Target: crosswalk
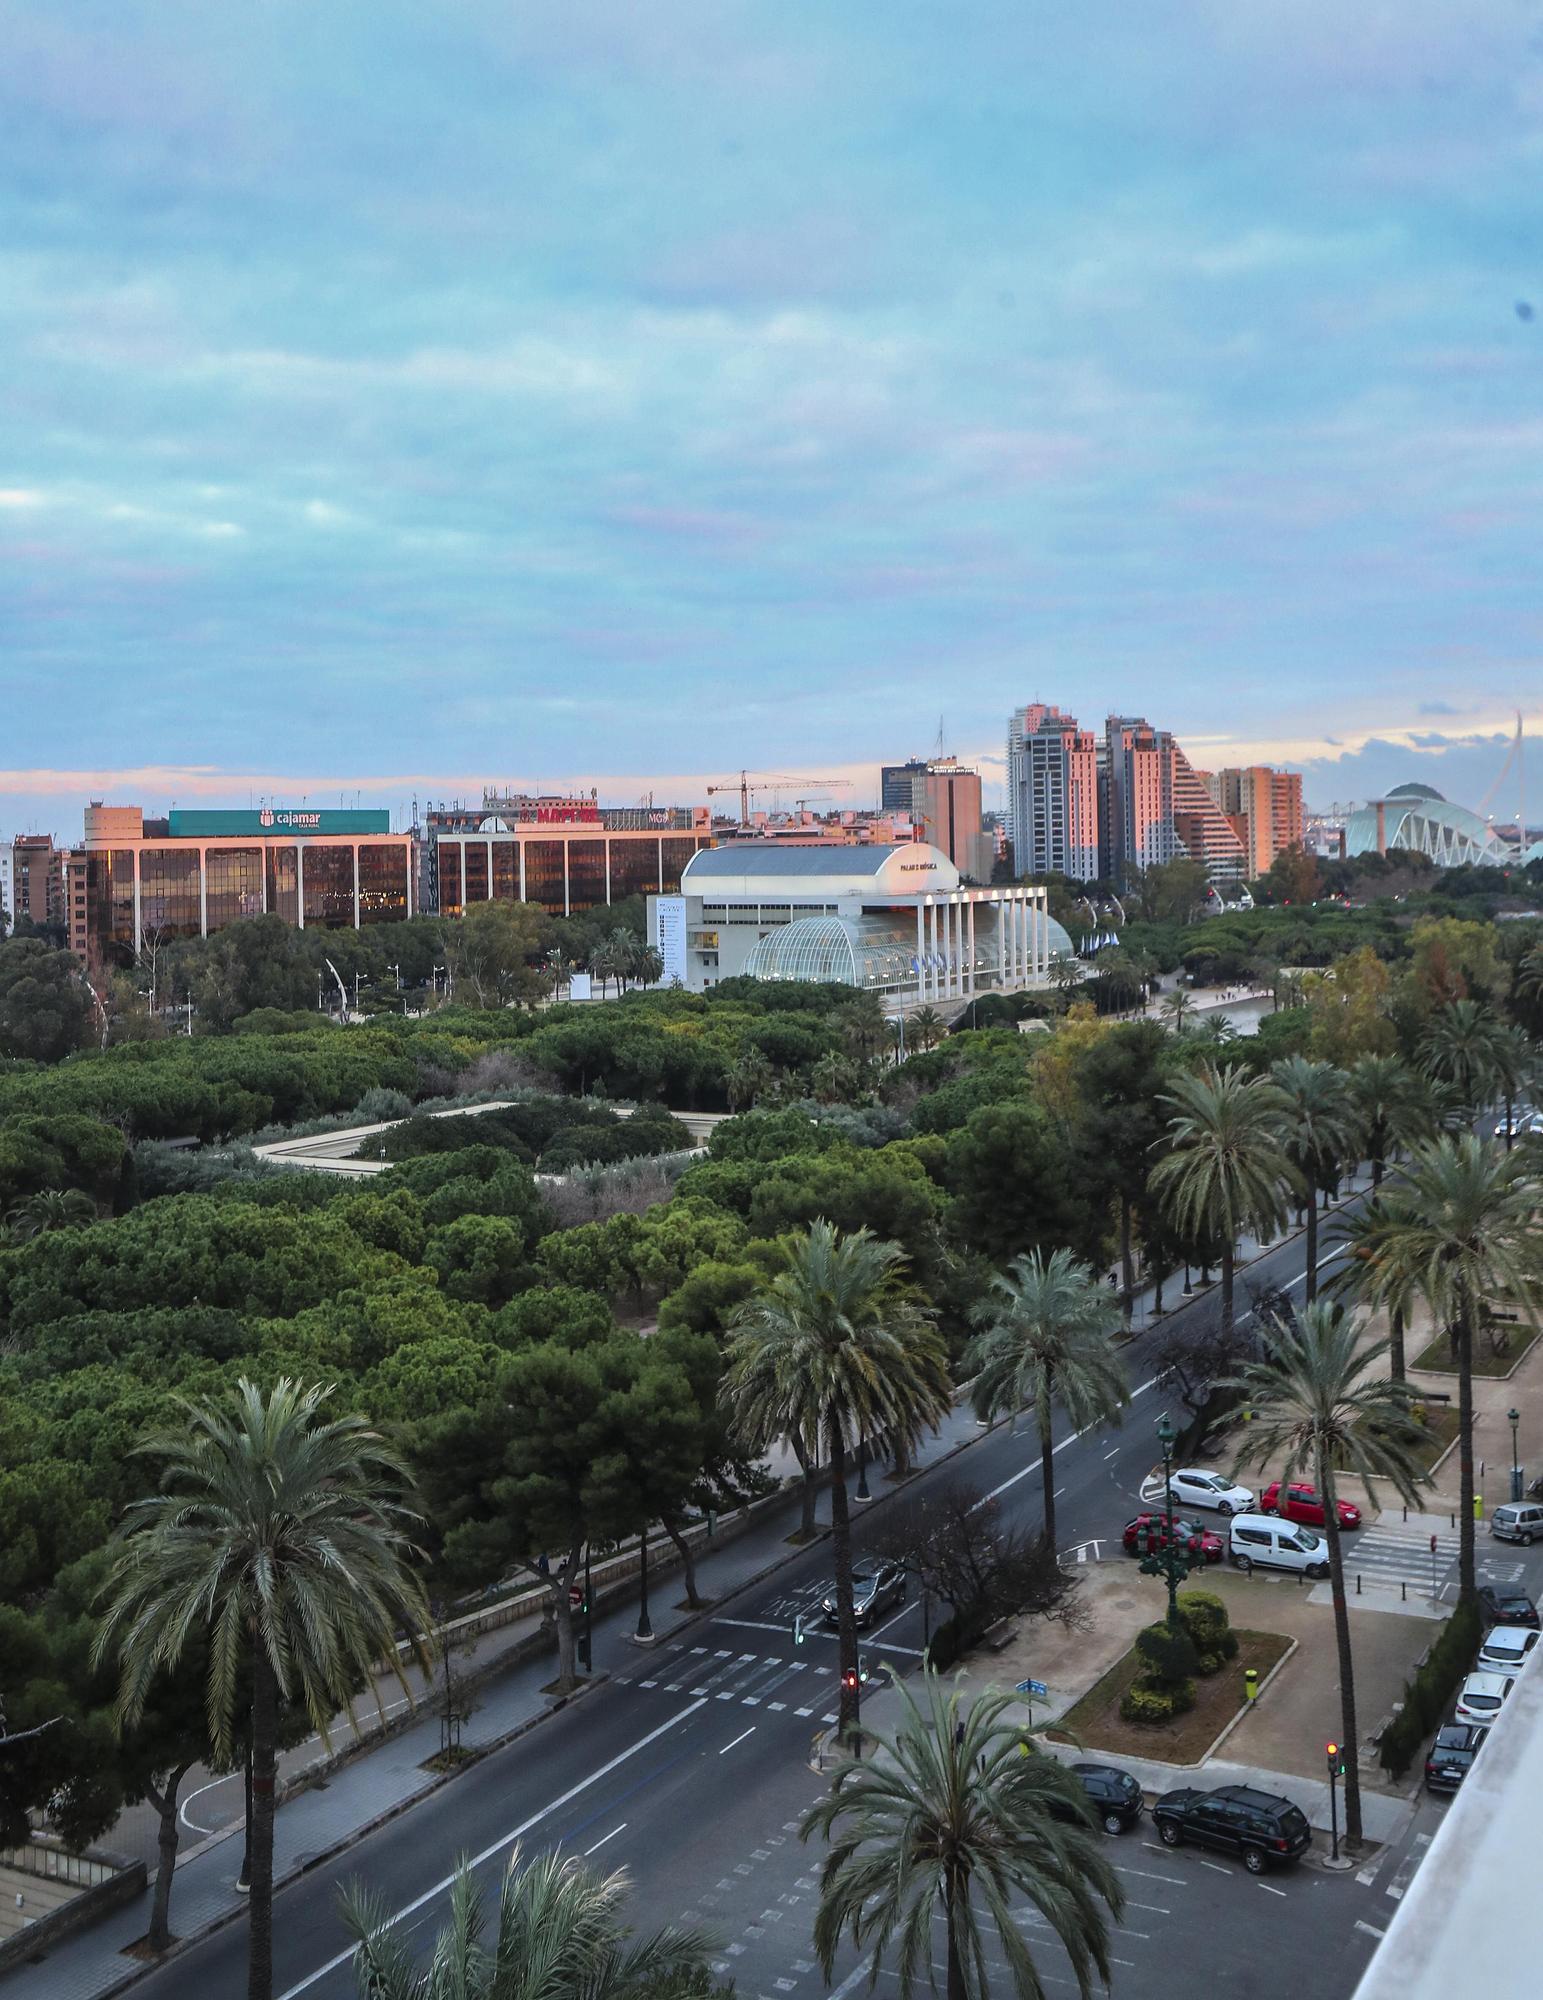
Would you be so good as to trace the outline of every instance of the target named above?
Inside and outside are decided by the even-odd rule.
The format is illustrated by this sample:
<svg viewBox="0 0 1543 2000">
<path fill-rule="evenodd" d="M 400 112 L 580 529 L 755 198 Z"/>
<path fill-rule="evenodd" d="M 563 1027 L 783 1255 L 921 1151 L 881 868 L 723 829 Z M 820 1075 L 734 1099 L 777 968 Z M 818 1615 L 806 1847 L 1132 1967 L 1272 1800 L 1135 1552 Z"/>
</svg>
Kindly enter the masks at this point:
<svg viewBox="0 0 1543 2000">
<path fill-rule="evenodd" d="M 835 1723 L 838 1715 L 824 1711 L 823 1703 L 831 1698 L 833 1676 L 829 1658 L 789 1660 L 785 1657 L 677 1644 L 668 1646 L 640 1662 L 635 1670 L 611 1675 L 612 1681 L 644 1691 L 726 1702 Z"/>
<path fill-rule="evenodd" d="M 1436 1597 L 1456 1564 L 1460 1539 L 1455 1532 L 1434 1535 L 1382 1525 L 1363 1529 L 1343 1542 L 1343 1558 L 1348 1588 L 1354 1590 L 1356 1577 L 1367 1585 L 1407 1589 Z"/>
</svg>

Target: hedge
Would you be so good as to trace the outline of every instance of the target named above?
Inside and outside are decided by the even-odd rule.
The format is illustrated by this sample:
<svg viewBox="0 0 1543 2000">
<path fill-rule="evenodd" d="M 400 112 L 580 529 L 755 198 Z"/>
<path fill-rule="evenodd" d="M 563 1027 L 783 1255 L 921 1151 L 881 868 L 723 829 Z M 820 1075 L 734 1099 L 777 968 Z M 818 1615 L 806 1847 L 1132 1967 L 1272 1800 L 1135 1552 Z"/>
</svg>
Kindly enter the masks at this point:
<svg viewBox="0 0 1543 2000">
<path fill-rule="evenodd" d="M 1442 1627 L 1422 1663 L 1406 1685 L 1401 1708 L 1383 1730 L 1379 1740 L 1379 1759 L 1394 1779 L 1402 1776 L 1427 1738 L 1445 1717 L 1447 1707 L 1462 1679 L 1468 1674 L 1482 1634 L 1482 1620 L 1476 1603 L 1462 1601 Z"/>
</svg>

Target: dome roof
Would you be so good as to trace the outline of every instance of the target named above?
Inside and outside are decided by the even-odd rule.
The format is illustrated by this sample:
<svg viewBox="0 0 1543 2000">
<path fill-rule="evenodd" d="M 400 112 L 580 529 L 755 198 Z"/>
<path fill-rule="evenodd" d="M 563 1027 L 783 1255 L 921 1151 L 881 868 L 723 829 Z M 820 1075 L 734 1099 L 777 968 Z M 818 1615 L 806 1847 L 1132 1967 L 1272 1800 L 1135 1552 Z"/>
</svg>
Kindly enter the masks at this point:
<svg viewBox="0 0 1543 2000">
<path fill-rule="evenodd" d="M 1428 787 L 1411 785 L 1387 796 L 1381 804 L 1384 843 L 1387 849 L 1424 854 L 1439 866 L 1504 865 L 1514 858 L 1485 822 L 1466 808 L 1446 801 Z M 1345 852 L 1349 857 L 1378 851 L 1378 807 L 1375 803 L 1350 814 L 1345 827 Z"/>
</svg>

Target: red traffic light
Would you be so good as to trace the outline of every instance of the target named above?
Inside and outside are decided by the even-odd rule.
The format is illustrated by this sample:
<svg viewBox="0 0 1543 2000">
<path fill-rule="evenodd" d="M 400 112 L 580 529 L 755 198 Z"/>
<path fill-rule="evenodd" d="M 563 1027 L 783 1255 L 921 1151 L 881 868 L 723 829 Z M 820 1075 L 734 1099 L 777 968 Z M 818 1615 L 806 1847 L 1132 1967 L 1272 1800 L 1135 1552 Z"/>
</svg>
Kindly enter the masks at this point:
<svg viewBox="0 0 1543 2000">
<path fill-rule="evenodd" d="M 1336 1758 L 1338 1753 L 1338 1745 L 1331 1741 L 1326 1746 L 1327 1756 L 1331 1759 Z"/>
<path fill-rule="evenodd" d="M 857 1671 L 851 1668 L 842 1670 L 841 1683 L 844 1692 L 856 1692 L 859 1686 L 859 1677 Z"/>
</svg>

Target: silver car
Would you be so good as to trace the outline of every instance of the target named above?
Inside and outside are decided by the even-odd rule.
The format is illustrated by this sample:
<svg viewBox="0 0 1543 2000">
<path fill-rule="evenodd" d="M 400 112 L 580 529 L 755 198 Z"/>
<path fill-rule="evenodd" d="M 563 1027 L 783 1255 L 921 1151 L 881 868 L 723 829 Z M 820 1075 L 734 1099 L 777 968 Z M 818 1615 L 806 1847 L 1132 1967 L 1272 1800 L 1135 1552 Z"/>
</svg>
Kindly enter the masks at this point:
<svg viewBox="0 0 1543 2000">
<path fill-rule="evenodd" d="M 1538 1630 L 1521 1627 L 1499 1626 L 1491 1629 L 1484 1639 L 1475 1663 L 1476 1671 L 1511 1677 L 1519 1673 L 1528 1655 L 1542 1636 Z"/>
<path fill-rule="evenodd" d="M 876 1560 L 862 1560 L 853 1566 L 853 1599 L 855 1622 L 859 1628 L 869 1625 L 886 1609 L 903 1604 L 906 1596 L 906 1573 L 897 1564 Z M 837 1623 L 838 1615 L 836 1596 L 833 1589 L 822 1598 L 821 1610 L 828 1623 Z"/>
</svg>

